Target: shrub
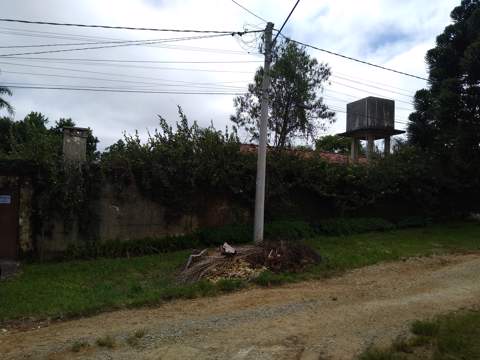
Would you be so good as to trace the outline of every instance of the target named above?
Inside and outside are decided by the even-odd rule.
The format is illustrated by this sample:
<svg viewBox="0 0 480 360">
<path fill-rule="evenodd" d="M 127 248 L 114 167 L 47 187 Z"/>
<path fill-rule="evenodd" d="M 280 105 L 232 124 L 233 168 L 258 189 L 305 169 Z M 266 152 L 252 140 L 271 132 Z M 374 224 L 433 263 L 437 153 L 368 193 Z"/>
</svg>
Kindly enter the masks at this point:
<svg viewBox="0 0 480 360">
<path fill-rule="evenodd" d="M 223 227 L 213 228 L 209 228 L 198 230 L 195 235 L 198 239 L 199 243 L 206 246 L 217 246 L 221 245 L 225 242 L 232 244 L 240 244 L 249 242 L 252 240 L 253 232 L 253 227 L 250 225 L 228 225 Z"/>
<path fill-rule="evenodd" d="M 430 225 L 432 221 L 428 218 L 419 216 L 411 216 L 413 217 L 409 217 L 403 218 L 396 223 L 397 227 L 401 228 L 422 227 Z"/>
<path fill-rule="evenodd" d="M 97 339 L 96 342 L 96 344 L 100 347 L 112 348 L 115 347 L 115 340 L 112 336 L 108 335 Z"/>
<path fill-rule="evenodd" d="M 279 240 L 298 240 L 305 239 L 311 237 L 315 235 L 315 231 L 309 223 L 302 221 L 277 221 L 269 223 L 265 224 L 264 235 L 265 239 L 274 241 Z"/>
<path fill-rule="evenodd" d="M 431 337 L 436 335 L 438 333 L 439 329 L 439 325 L 437 322 L 433 321 L 415 321 L 411 326 L 411 332 L 416 335 L 421 336 Z"/>
<path fill-rule="evenodd" d="M 343 218 L 331 219 L 322 221 L 317 224 L 316 227 L 317 232 L 324 235 L 331 235 L 335 236 L 342 235 L 347 235 L 375 231 L 386 231 L 395 229 L 395 225 L 387 220 L 379 218 L 353 218 L 351 219 Z"/>
<path fill-rule="evenodd" d="M 63 257 L 68 259 L 89 258 L 106 257 L 110 258 L 132 256 L 140 256 L 194 248 L 200 245 L 198 239 L 192 235 L 183 235 L 181 236 L 169 236 L 158 238 L 149 238 L 125 241 L 115 240 L 110 240 L 102 243 L 90 242 L 82 246 L 70 246 L 66 251 Z"/>
</svg>

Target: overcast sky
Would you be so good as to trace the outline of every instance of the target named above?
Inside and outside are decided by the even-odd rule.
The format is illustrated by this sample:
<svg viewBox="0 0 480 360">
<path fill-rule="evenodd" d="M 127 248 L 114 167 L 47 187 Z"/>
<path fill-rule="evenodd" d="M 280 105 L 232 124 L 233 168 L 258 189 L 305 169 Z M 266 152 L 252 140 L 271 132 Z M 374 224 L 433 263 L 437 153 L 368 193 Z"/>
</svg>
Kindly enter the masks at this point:
<svg viewBox="0 0 480 360">
<path fill-rule="evenodd" d="M 122 47 L 21 56 L 35 59 L 0 56 L 0 84 L 97 87 L 136 90 L 141 89 L 184 92 L 211 92 L 234 93 L 243 92 L 263 58 L 256 53 L 254 37 L 250 35 L 240 40 L 230 37 L 191 40 L 158 45 Z M 285 35 L 297 40 L 385 66 L 426 77 L 425 54 L 434 44 L 435 38 L 450 21 L 449 14 L 459 0 L 370 0 L 366 1 L 344 0 L 301 0 L 284 31 Z M 104 148 L 120 138 L 123 131 L 132 132 L 137 128 L 142 135 L 158 126 L 157 113 L 173 124 L 177 119 L 176 106 L 181 105 L 190 119 L 205 127 L 212 122 L 219 129 L 225 128 L 233 111 L 233 95 L 147 94 L 18 89 L 12 88 L 14 94 L 9 100 L 16 110 L 15 119 L 21 119 L 30 111 L 42 111 L 52 122 L 62 117 L 71 117 L 79 126 L 92 128 L 101 141 L 100 147 Z M 53 0 L 3 0 L 1 17 L 42 21 L 180 29 L 235 30 L 264 28 L 265 24 L 229 0 L 89 0 L 75 1 Z M 403 129 L 411 107 L 411 97 L 415 91 L 426 86 L 425 82 L 356 63 L 314 50 L 309 50 L 312 56 L 330 65 L 333 75 L 324 92 L 325 102 L 334 109 L 345 109 L 346 103 L 369 95 L 380 96 L 396 100 L 396 127 Z M 193 35 L 142 31 L 94 29 L 0 22 L 0 46 L 101 42 L 121 40 L 139 40 L 184 37 Z M 293 6 L 294 0 L 238 0 L 241 4 L 279 27 Z M 0 55 L 70 48 L 75 46 L 36 48 L 0 48 Z M 328 128 L 327 133 L 337 133 L 345 130 L 345 114 L 338 111 L 336 123 Z M 143 62 L 79 61 L 78 59 L 151 61 Z M 220 61 L 237 63 L 184 63 L 189 61 L 208 62 Z"/>
</svg>

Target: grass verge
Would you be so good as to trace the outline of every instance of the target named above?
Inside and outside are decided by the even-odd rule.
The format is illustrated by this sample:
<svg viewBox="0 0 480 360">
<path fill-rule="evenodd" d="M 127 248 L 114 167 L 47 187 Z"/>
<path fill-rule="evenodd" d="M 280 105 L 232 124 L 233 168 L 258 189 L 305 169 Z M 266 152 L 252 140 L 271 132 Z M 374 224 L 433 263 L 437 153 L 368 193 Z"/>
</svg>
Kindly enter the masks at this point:
<svg viewBox="0 0 480 360">
<path fill-rule="evenodd" d="M 189 254 L 188 250 L 169 253 L 132 258 L 103 259 L 39 264 L 25 264 L 20 275 L 7 281 L 0 283 L 0 323 L 18 319 L 58 319 L 89 315 L 103 311 L 147 305 L 154 305 L 170 299 L 210 296 L 237 290 L 248 284 L 238 280 L 224 280 L 214 284 L 204 280 L 194 284 L 178 284 L 175 280 L 176 272 L 185 262 Z M 317 250 L 324 259 L 320 264 L 308 268 L 306 272 L 295 274 L 277 274 L 266 272 L 256 279 L 257 284 L 267 286 L 322 277 L 350 269 L 373 264 L 383 261 L 392 261 L 407 257 L 456 252 L 476 251 L 480 249 L 480 225 L 476 223 L 454 223 L 421 228 L 336 237 L 315 237 L 306 241 Z"/>
<path fill-rule="evenodd" d="M 480 359 L 480 311 L 476 310 L 470 310 L 437 317 L 433 320 L 425 321 L 417 321 L 412 324 L 411 329 L 411 337 L 403 340 L 397 341 L 388 349 L 369 349 L 359 356 L 359 360 L 418 360 L 422 359 L 429 360 L 476 359 Z"/>
</svg>

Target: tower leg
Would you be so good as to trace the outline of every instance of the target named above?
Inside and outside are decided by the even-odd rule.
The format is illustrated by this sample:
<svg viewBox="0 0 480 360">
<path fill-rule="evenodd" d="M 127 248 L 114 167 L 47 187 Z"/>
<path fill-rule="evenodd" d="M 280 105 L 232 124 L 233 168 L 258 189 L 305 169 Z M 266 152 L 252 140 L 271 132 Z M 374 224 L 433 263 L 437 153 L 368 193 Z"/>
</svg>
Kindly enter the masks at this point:
<svg viewBox="0 0 480 360">
<path fill-rule="evenodd" d="M 358 141 L 356 138 L 352 137 L 351 142 L 351 161 L 352 163 L 356 163 L 358 158 L 358 147 L 357 145 Z"/>
<path fill-rule="evenodd" d="M 390 136 L 388 136 L 384 138 L 384 155 L 387 156 L 390 154 L 391 142 Z"/>
<path fill-rule="evenodd" d="M 367 135 L 367 146 L 366 153 L 367 161 L 370 161 L 372 157 L 374 150 L 374 136 L 372 135 Z"/>
</svg>

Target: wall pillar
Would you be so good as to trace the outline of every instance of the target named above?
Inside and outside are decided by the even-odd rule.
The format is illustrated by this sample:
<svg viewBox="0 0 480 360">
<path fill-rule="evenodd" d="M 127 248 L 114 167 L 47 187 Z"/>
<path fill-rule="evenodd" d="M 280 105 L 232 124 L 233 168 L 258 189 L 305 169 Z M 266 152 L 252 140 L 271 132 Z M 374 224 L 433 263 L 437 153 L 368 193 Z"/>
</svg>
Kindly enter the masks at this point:
<svg viewBox="0 0 480 360">
<path fill-rule="evenodd" d="M 390 154 L 390 146 L 391 148 L 390 136 L 388 136 L 384 138 L 384 155 L 387 156 Z"/>
<path fill-rule="evenodd" d="M 366 153 L 367 161 L 370 161 L 372 157 L 374 150 L 374 136 L 372 135 L 367 135 L 367 146 Z"/>
</svg>

